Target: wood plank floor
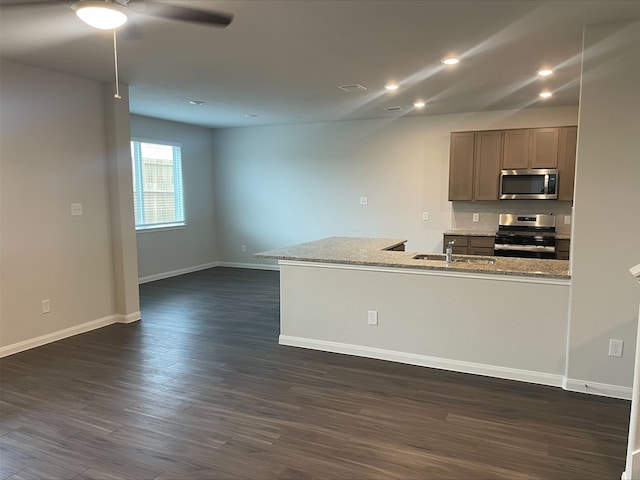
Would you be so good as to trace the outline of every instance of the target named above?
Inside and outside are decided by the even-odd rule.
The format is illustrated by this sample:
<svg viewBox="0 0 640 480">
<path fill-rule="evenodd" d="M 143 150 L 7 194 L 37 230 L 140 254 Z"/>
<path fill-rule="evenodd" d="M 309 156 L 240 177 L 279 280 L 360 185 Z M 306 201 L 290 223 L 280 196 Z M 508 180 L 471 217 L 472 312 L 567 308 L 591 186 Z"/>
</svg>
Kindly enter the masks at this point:
<svg viewBox="0 0 640 480">
<path fill-rule="evenodd" d="M 217 268 L 141 285 L 142 322 L 114 325 L 1 359 L 0 478 L 21 479 L 410 479 L 618 479 L 623 472 L 630 402 L 567 392 L 559 389 L 373 360 L 279 346 L 279 280 L 277 272 Z"/>
</svg>

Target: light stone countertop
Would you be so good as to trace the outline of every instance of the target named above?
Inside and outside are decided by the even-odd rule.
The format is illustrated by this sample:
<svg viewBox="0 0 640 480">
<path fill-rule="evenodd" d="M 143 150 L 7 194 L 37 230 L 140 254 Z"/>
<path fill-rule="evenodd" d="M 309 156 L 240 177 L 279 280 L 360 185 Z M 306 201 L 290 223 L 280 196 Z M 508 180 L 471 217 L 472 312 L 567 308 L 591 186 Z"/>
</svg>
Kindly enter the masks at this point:
<svg viewBox="0 0 640 480">
<path fill-rule="evenodd" d="M 330 237 L 324 239 L 274 250 L 257 253 L 253 256 L 260 258 L 321 263 L 331 263 L 353 265 L 375 266 L 393 268 L 423 269 L 437 271 L 462 272 L 561 279 L 570 279 L 569 262 L 564 260 L 552 260 L 506 257 L 485 257 L 461 255 L 454 255 L 454 259 L 474 259 L 481 260 L 495 258 L 495 263 L 475 262 L 454 262 L 447 265 L 444 261 L 416 259 L 412 258 L 421 252 L 390 251 L 391 248 L 404 244 L 407 240 L 403 239 L 337 237 Z M 438 254 L 429 255 L 443 256 Z"/>
<path fill-rule="evenodd" d="M 476 236 L 483 236 L 494 237 L 496 233 L 496 230 L 481 230 L 477 231 L 473 230 L 454 229 L 450 230 L 444 232 L 445 235 L 453 235 Z"/>
</svg>

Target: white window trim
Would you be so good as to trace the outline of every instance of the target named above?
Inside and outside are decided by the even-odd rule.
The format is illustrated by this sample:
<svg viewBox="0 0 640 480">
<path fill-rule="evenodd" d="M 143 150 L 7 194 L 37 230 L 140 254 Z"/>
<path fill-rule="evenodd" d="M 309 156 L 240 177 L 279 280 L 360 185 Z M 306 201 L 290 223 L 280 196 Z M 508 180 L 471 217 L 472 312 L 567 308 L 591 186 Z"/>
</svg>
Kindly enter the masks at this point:
<svg viewBox="0 0 640 480">
<path fill-rule="evenodd" d="M 182 190 L 181 201 L 184 220 L 180 222 L 174 222 L 162 224 L 135 225 L 135 217 L 134 222 L 136 233 L 148 233 L 164 231 L 184 229 L 187 224 L 187 214 L 184 199 L 184 178 L 182 170 L 182 157 L 183 143 L 166 140 L 160 140 L 142 137 L 131 137 L 130 142 L 134 142 L 154 144 L 175 147 L 179 147 L 181 152 L 180 159 L 180 177 L 182 184 Z M 132 166 L 132 179 L 135 177 Z M 132 157 L 132 164 L 134 159 Z"/>
</svg>

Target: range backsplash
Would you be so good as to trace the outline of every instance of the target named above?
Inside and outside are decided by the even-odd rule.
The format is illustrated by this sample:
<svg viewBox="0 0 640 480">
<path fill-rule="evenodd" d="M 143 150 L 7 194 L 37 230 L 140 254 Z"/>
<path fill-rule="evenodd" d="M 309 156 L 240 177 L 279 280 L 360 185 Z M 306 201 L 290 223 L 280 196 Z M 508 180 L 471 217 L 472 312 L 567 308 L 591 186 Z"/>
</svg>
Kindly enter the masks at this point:
<svg viewBox="0 0 640 480">
<path fill-rule="evenodd" d="M 505 201 L 467 202 L 452 202 L 452 208 L 451 229 L 475 231 L 484 231 L 497 230 L 498 224 L 498 218 L 501 213 L 514 214 L 556 214 L 556 233 L 571 234 L 571 224 L 565 224 L 565 216 L 572 217 L 572 204 L 568 202 L 545 200 L 503 200 Z M 479 222 L 473 222 L 473 213 L 479 213 Z"/>
</svg>

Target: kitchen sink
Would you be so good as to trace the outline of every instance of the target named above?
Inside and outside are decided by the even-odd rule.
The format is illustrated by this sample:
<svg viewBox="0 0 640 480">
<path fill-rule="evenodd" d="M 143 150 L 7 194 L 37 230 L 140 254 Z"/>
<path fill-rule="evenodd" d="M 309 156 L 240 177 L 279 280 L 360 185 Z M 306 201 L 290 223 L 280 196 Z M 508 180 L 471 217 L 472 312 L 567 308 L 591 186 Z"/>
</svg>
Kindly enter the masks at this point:
<svg viewBox="0 0 640 480">
<path fill-rule="evenodd" d="M 454 256 L 451 263 L 474 263 L 487 264 L 492 265 L 496 263 L 496 257 L 476 256 Z M 418 254 L 411 258 L 421 260 L 440 261 L 445 262 L 446 258 L 444 254 Z"/>
<path fill-rule="evenodd" d="M 445 261 L 446 259 L 444 254 L 418 254 L 411 257 L 414 259 L 424 260 L 441 261 Z"/>
</svg>

